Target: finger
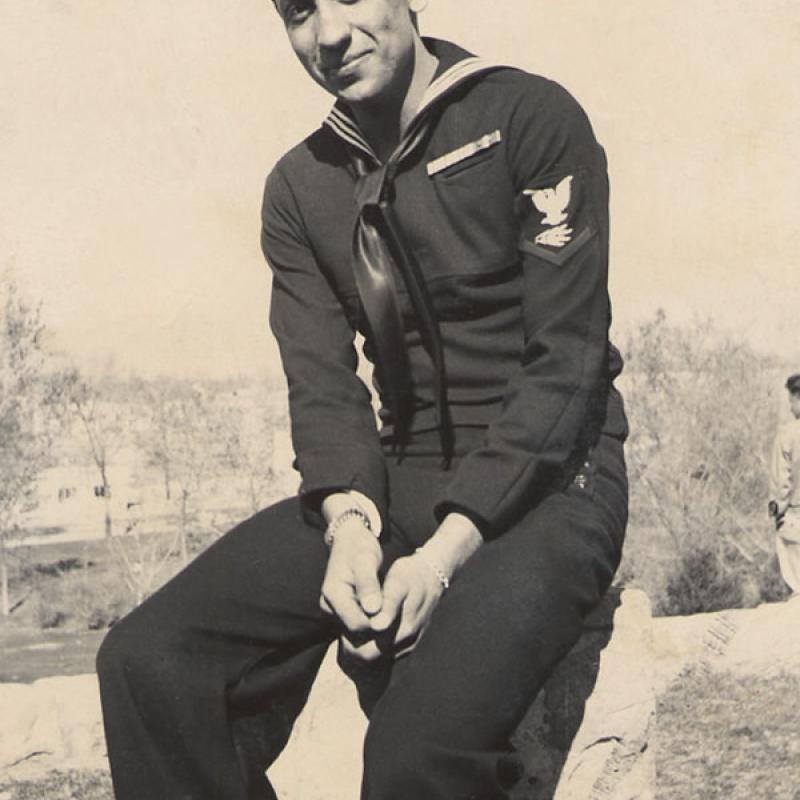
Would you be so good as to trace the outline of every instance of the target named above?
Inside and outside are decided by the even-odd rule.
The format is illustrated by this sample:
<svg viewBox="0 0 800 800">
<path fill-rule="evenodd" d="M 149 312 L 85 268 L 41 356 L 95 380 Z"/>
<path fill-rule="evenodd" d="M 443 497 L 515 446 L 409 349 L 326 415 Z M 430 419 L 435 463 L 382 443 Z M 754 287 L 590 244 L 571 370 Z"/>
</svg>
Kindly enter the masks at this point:
<svg viewBox="0 0 800 800">
<path fill-rule="evenodd" d="M 373 615 L 380 611 L 383 601 L 382 589 L 379 581 L 376 567 L 373 559 L 356 558 L 352 566 L 354 587 L 357 599 L 363 611 L 368 615 Z"/>
<path fill-rule="evenodd" d="M 346 584 L 340 583 L 328 589 L 323 585 L 323 595 L 333 612 L 339 619 L 346 629 L 355 633 L 370 629 L 369 620 L 362 610 L 356 598 L 352 587 Z"/>
<path fill-rule="evenodd" d="M 378 647 L 375 641 L 371 639 L 363 643 L 353 639 L 348 636 L 341 636 L 341 645 L 343 650 L 348 657 L 365 662 L 371 662 L 381 658 L 383 654 Z"/>
<path fill-rule="evenodd" d="M 408 586 L 405 580 L 390 570 L 386 578 L 383 588 L 383 600 L 381 610 L 370 621 L 371 628 L 375 631 L 385 631 L 391 626 L 397 617 L 408 593 Z"/>
<path fill-rule="evenodd" d="M 395 648 L 402 647 L 409 641 L 417 638 L 422 623 L 424 619 L 424 612 L 428 607 L 425 601 L 425 594 L 421 592 L 411 592 L 406 598 L 403 604 L 400 620 L 394 639 Z"/>
<path fill-rule="evenodd" d="M 395 650 L 394 655 L 394 659 L 396 660 L 408 655 L 413 652 L 416 648 L 420 637 L 416 637 L 414 640 L 409 643 L 404 647 Z"/>
<path fill-rule="evenodd" d="M 394 658 L 398 659 L 411 653 L 417 648 L 425 633 L 430 624 L 430 615 L 421 617 L 420 623 L 417 628 L 411 636 L 404 639 L 400 637 L 398 630 L 398 639 L 394 646 Z"/>
<path fill-rule="evenodd" d="M 334 611 L 332 607 L 327 600 L 323 594 L 320 594 L 319 605 L 323 612 L 333 615 Z"/>
</svg>

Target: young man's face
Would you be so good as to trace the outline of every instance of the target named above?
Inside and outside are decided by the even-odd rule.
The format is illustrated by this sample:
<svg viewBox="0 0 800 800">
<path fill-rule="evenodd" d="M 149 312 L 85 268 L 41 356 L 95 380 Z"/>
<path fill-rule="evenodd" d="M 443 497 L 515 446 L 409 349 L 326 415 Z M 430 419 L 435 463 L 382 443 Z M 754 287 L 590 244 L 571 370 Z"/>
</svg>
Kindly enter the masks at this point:
<svg viewBox="0 0 800 800">
<path fill-rule="evenodd" d="M 796 419 L 800 419 L 800 392 L 792 392 L 789 396 L 790 409 L 793 415 Z"/>
<path fill-rule="evenodd" d="M 413 55 L 416 34 L 409 9 L 408 0 L 276 0 L 292 46 L 304 67 L 315 81 L 332 94 L 352 104 L 401 100 L 407 89 L 414 66 Z"/>
</svg>

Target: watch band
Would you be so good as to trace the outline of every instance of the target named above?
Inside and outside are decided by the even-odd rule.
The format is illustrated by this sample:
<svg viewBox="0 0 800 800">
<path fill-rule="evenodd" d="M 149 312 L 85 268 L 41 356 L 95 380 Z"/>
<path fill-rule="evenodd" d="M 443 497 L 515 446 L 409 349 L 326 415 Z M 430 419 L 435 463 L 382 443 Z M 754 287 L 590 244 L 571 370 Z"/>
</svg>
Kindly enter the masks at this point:
<svg viewBox="0 0 800 800">
<path fill-rule="evenodd" d="M 336 533 L 342 525 L 352 518 L 359 519 L 367 530 L 378 538 L 378 534 L 374 531 L 369 517 L 362 509 L 355 507 L 351 507 L 339 514 L 327 525 L 324 536 L 324 541 L 329 547 L 333 545 Z"/>
</svg>

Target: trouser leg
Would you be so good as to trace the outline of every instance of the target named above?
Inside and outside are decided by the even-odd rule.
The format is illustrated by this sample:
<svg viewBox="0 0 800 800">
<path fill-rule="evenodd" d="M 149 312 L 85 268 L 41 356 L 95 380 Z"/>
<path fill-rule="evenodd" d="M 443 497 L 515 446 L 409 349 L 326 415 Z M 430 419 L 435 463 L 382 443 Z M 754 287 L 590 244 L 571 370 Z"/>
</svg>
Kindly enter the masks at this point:
<svg viewBox="0 0 800 800">
<path fill-rule="evenodd" d="M 779 566 L 784 582 L 789 586 L 793 593 L 800 593 L 800 542 L 784 539 L 779 534 L 776 538 L 776 550 L 778 558 Z"/>
<path fill-rule="evenodd" d="M 439 604 L 428 629 L 413 653 L 395 664 L 388 686 L 372 713 L 365 746 L 365 767 L 362 800 L 492 800 L 503 798 L 520 773 L 508 741 L 555 664 L 565 655 L 581 634 L 583 617 L 595 606 L 609 584 L 618 563 L 625 524 L 627 498 L 621 445 L 609 440 L 598 455 L 598 473 L 591 495 L 578 487 L 548 497 L 515 528 L 482 547 L 465 566 Z"/>
<path fill-rule="evenodd" d="M 337 633 L 333 620 L 319 610 L 319 592 L 327 560 L 327 550 L 319 533 L 303 524 L 296 499 L 270 507 L 225 535 L 159 591 L 111 629 L 97 657 L 109 757 L 117 800 L 261 800 L 275 797 L 263 773 L 285 743 L 294 720 L 303 705 L 329 642 Z"/>
</svg>

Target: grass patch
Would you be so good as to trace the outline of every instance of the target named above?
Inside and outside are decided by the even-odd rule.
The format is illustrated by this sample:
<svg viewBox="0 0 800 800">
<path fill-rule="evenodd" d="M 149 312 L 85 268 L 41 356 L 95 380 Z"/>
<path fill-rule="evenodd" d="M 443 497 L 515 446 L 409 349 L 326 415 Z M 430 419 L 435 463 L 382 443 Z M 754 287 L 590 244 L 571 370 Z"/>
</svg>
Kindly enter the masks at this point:
<svg viewBox="0 0 800 800">
<path fill-rule="evenodd" d="M 800 676 L 787 674 L 773 678 L 741 677 L 724 674 L 688 673 L 670 687 L 659 700 L 657 734 L 657 796 L 658 800 L 779 800 L 800 800 L 800 738 L 797 734 L 797 712 L 795 699 L 800 696 Z"/>
<path fill-rule="evenodd" d="M 53 771 L 44 778 L 36 780 L 8 781 L 0 778 L 0 800 L 72 800 L 113 800 L 113 795 L 110 776 L 102 771 Z"/>
</svg>

